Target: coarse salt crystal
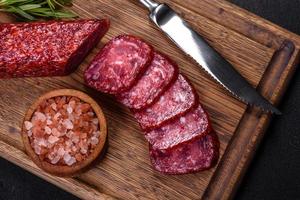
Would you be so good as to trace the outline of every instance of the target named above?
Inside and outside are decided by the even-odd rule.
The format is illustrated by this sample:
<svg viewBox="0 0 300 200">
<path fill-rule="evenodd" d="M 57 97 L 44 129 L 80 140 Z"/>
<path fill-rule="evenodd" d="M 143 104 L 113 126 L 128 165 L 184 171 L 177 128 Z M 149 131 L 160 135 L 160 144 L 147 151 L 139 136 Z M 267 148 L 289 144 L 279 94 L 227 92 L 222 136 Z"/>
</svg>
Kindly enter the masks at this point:
<svg viewBox="0 0 300 200">
<path fill-rule="evenodd" d="M 46 125 L 51 125 L 53 122 L 52 123 L 51 119 L 47 119 L 46 123 L 48 124 Z"/>
<path fill-rule="evenodd" d="M 61 136 L 60 135 L 60 132 L 56 129 L 58 128 L 53 128 L 52 130 L 52 134 L 57 137 Z"/>
<path fill-rule="evenodd" d="M 92 117 L 94 116 L 94 113 L 92 112 L 88 112 L 87 114 Z"/>
<path fill-rule="evenodd" d="M 41 147 L 39 145 L 35 145 L 34 148 L 35 153 L 38 155 L 42 154 L 41 153 Z"/>
<path fill-rule="evenodd" d="M 94 138 L 95 137 L 99 137 L 100 135 L 100 131 L 96 131 L 94 132 L 93 133 Z"/>
<path fill-rule="evenodd" d="M 82 113 L 81 106 L 79 105 L 75 108 L 75 112 L 77 115 L 81 115 Z"/>
<path fill-rule="evenodd" d="M 53 118 L 55 120 L 59 120 L 57 119 L 61 116 L 61 112 L 60 114 L 59 112 L 55 114 Z"/>
<path fill-rule="evenodd" d="M 40 112 L 35 112 L 36 119 L 42 121 L 42 122 L 46 121 L 47 117 L 46 119 L 46 115 Z"/>
<path fill-rule="evenodd" d="M 24 123 L 26 130 L 30 130 L 33 126 L 33 124 L 31 122 L 27 121 L 24 122 Z"/>
<path fill-rule="evenodd" d="M 50 135 L 48 139 L 48 141 L 51 145 L 52 144 L 56 143 L 59 139 L 58 137 Z"/>
<path fill-rule="evenodd" d="M 77 150 L 76 146 L 72 146 L 71 150 L 74 152 L 78 151 Z"/>
<path fill-rule="evenodd" d="M 60 137 L 65 136 L 67 132 L 65 131 L 67 130 L 60 132 Z"/>
<path fill-rule="evenodd" d="M 59 125 L 58 128 L 59 133 L 60 131 L 60 136 L 64 136 L 67 132 L 67 128 L 66 128 L 63 126 Z"/>
<path fill-rule="evenodd" d="M 73 143 L 78 143 L 79 141 L 79 136 L 75 135 L 71 138 L 71 139 Z"/>
<path fill-rule="evenodd" d="M 52 153 L 49 153 L 47 157 L 48 157 L 49 161 L 50 160 L 54 159 L 54 152 L 50 152 Z"/>
<path fill-rule="evenodd" d="M 73 111 L 73 110 L 71 106 L 67 106 L 67 111 L 70 115 Z"/>
<path fill-rule="evenodd" d="M 63 158 L 66 164 L 71 158 L 71 157 L 69 153 L 65 153 L 63 157 Z"/>
<path fill-rule="evenodd" d="M 72 141 L 70 139 L 65 142 L 65 143 L 67 147 L 70 147 L 72 145 Z"/>
<path fill-rule="evenodd" d="M 99 122 L 98 118 L 93 118 L 92 120 L 92 124 L 93 122 L 96 126 Z"/>
<path fill-rule="evenodd" d="M 73 129 L 74 127 L 73 123 L 68 119 L 67 119 L 63 121 L 63 125 L 68 129 Z"/>
<path fill-rule="evenodd" d="M 87 153 L 87 149 L 85 148 L 81 148 L 80 151 L 82 154 L 86 154 Z"/>
<path fill-rule="evenodd" d="M 55 111 L 57 111 L 57 107 L 56 103 L 53 103 L 49 106 Z"/>
<path fill-rule="evenodd" d="M 94 137 L 92 137 L 91 140 L 91 144 L 94 145 L 98 144 L 99 140 L 98 138 Z"/>
<path fill-rule="evenodd" d="M 72 156 L 70 160 L 67 160 L 69 161 L 65 163 L 69 166 L 70 166 L 74 164 L 75 162 L 76 164 L 76 159 L 73 157 Z"/>
<path fill-rule="evenodd" d="M 74 133 L 73 131 L 68 131 L 70 132 L 67 132 L 66 136 L 69 138 L 71 138 Z"/>
<path fill-rule="evenodd" d="M 58 155 L 63 156 L 64 156 L 65 152 L 64 148 L 62 147 L 60 147 L 57 152 Z"/>
<path fill-rule="evenodd" d="M 66 102 L 67 97 L 65 96 L 63 96 L 61 100 L 65 102 Z"/>
<path fill-rule="evenodd" d="M 59 155 L 57 155 L 51 160 L 51 164 L 57 164 L 61 158 Z"/>
<path fill-rule="evenodd" d="M 73 99 L 72 101 L 70 101 L 68 105 L 72 108 L 74 108 L 76 103 Z"/>
<path fill-rule="evenodd" d="M 52 132 L 51 127 L 50 129 L 47 125 L 45 128 L 45 131 L 49 136 Z"/>
<path fill-rule="evenodd" d="M 46 114 L 47 121 L 51 119 L 52 118 L 50 114 Z"/>
<path fill-rule="evenodd" d="M 27 133 L 30 138 L 32 135 L 32 131 L 30 129 Z"/>
<path fill-rule="evenodd" d="M 73 114 L 69 114 L 68 117 L 71 122 L 74 122 L 75 118 Z"/>
<path fill-rule="evenodd" d="M 37 138 L 39 139 L 35 139 L 35 141 L 37 145 L 47 147 L 47 143 L 45 139 L 43 138 Z"/>
</svg>

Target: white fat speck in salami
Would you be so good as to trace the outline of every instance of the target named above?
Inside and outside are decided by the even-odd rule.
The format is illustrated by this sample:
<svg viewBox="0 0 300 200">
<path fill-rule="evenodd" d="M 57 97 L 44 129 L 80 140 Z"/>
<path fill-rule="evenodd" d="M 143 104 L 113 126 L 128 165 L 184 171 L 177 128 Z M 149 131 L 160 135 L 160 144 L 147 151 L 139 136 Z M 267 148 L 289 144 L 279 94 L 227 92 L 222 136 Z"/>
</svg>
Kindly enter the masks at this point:
<svg viewBox="0 0 300 200">
<path fill-rule="evenodd" d="M 134 115 L 143 130 L 150 130 L 154 128 L 158 127 L 172 119 L 183 115 L 189 111 L 197 102 L 198 98 L 193 88 L 188 81 L 184 76 L 180 74 L 178 78 L 174 84 L 166 91 L 163 94 L 158 101 L 145 110 L 139 111 L 134 113 Z"/>
<path fill-rule="evenodd" d="M 153 149 L 150 144 L 150 159 L 153 166 L 157 171 L 167 174 L 181 174 L 192 173 L 208 169 L 212 167 L 217 163 L 219 156 L 219 143 L 217 135 L 213 131 L 211 133 L 202 138 L 198 138 L 190 141 L 186 143 L 182 143 L 175 147 L 171 149 L 161 150 L 157 149 Z"/>
<path fill-rule="evenodd" d="M 138 110 L 143 109 L 151 104 L 177 79 L 178 75 L 178 69 L 177 65 L 166 56 L 158 52 L 154 52 L 154 57 L 150 65 L 147 70 L 138 82 L 128 91 L 122 93 L 118 96 L 118 100 L 126 106 L 132 109 Z"/>
<path fill-rule="evenodd" d="M 122 35 L 113 39 L 99 52 L 85 72 L 85 80 L 88 85 L 98 90 L 99 91 L 114 94 L 118 93 L 131 88 L 145 71 L 149 65 L 152 60 L 153 56 L 153 51 L 151 46 L 146 43 L 142 40 L 136 37 L 127 35 Z"/>
<path fill-rule="evenodd" d="M 181 117 L 175 119 L 162 126 L 151 131 L 145 133 L 145 137 L 152 146 L 152 148 L 157 149 L 166 149 L 171 148 L 181 143 L 189 141 L 197 137 L 203 137 L 211 131 L 211 127 L 209 119 L 207 113 L 203 109 L 201 105 L 199 105 L 189 112 Z"/>
</svg>

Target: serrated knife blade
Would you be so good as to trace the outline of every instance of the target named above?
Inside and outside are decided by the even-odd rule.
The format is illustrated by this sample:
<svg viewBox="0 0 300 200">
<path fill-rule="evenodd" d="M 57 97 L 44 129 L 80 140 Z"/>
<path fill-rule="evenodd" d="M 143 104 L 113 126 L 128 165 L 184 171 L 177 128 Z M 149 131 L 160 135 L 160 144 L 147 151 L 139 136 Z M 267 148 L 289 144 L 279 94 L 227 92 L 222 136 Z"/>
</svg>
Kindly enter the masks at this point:
<svg viewBox="0 0 300 200">
<path fill-rule="evenodd" d="M 263 111 L 277 114 L 281 114 L 281 112 L 255 90 L 234 68 L 231 64 L 206 42 L 204 38 L 195 31 L 171 8 L 166 4 L 159 4 L 152 0 L 138 0 L 149 9 L 150 13 L 149 17 L 177 46 L 190 56 L 210 75 L 220 84 L 237 98 L 247 104 L 256 106 L 262 109 Z"/>
</svg>

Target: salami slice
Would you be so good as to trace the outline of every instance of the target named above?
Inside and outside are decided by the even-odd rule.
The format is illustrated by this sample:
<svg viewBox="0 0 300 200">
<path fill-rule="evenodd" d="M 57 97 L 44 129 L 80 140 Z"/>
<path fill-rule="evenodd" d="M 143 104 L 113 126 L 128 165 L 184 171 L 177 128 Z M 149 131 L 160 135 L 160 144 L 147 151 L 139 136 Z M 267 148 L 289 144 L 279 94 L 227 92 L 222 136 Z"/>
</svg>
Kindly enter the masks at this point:
<svg viewBox="0 0 300 200">
<path fill-rule="evenodd" d="M 150 130 L 154 128 L 158 127 L 170 120 L 176 117 L 183 115 L 191 109 L 197 102 L 197 96 L 193 88 L 188 81 L 183 75 L 179 74 L 178 78 L 174 84 L 166 91 L 163 94 L 158 101 L 148 108 L 141 111 L 135 112 L 134 115 L 143 130 Z"/>
<path fill-rule="evenodd" d="M 201 105 L 199 105 L 184 115 L 171 121 L 164 125 L 151 131 L 145 133 L 145 136 L 154 149 L 168 149 L 173 147 L 177 145 L 191 140 L 197 137 L 203 137 L 211 131 L 211 127 L 209 119 L 207 113 L 203 109 Z"/>
<path fill-rule="evenodd" d="M 213 132 L 204 137 L 193 140 L 187 143 L 183 143 L 177 146 L 172 149 L 163 150 L 155 149 L 154 150 L 150 144 L 150 159 L 153 166 L 157 171 L 167 174 L 183 174 L 196 172 L 208 169 L 212 167 L 217 163 L 219 156 L 219 143 L 217 135 Z"/>
<path fill-rule="evenodd" d="M 82 61 L 88 53 L 98 42 L 102 38 L 109 28 L 109 20 L 105 19 L 106 20 L 85 20 L 63 21 L 34 22 L 28 23 L 22 23 L 0 24 L 0 78 L 43 76 L 57 76 L 66 75 L 74 71 Z"/>
<path fill-rule="evenodd" d="M 98 90 L 99 91 L 112 94 L 116 94 L 131 88 L 138 79 L 145 71 L 149 65 L 152 60 L 153 56 L 153 51 L 151 46 L 146 43 L 142 40 L 136 37 L 127 35 L 122 35 L 113 39 L 108 43 L 105 46 L 96 56 L 90 65 L 85 72 L 85 80 L 88 85 Z"/>
<path fill-rule="evenodd" d="M 126 106 L 132 109 L 137 110 L 143 109 L 153 103 L 168 87 L 171 84 L 177 79 L 178 73 L 178 69 L 177 65 L 166 56 L 158 52 L 154 52 L 154 56 L 152 61 L 150 65 L 139 81 L 130 90 L 120 94 L 117 98 L 122 103 Z"/>
</svg>

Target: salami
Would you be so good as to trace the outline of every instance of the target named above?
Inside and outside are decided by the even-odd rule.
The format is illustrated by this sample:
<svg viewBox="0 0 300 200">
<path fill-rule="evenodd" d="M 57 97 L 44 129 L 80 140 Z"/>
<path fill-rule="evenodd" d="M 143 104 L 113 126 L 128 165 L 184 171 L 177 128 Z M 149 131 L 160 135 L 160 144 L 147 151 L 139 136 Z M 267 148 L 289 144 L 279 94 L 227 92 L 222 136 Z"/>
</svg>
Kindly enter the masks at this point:
<svg viewBox="0 0 300 200">
<path fill-rule="evenodd" d="M 199 138 L 191 141 L 187 143 L 183 143 L 172 149 L 163 150 L 155 149 L 154 150 L 150 144 L 150 159 L 153 166 L 156 170 L 162 173 L 169 174 L 183 174 L 196 172 L 208 169 L 212 167 L 217 163 L 219 156 L 219 143 L 217 135 L 213 132 L 212 132 L 203 138 Z"/>
<path fill-rule="evenodd" d="M 177 65 L 166 56 L 158 52 L 154 52 L 154 56 L 152 61 L 150 65 L 139 81 L 128 91 L 124 92 L 117 96 L 118 100 L 126 106 L 132 109 L 137 110 L 143 109 L 147 106 L 151 105 L 168 87 L 171 84 L 177 79 L 178 73 L 178 69 Z"/>
<path fill-rule="evenodd" d="M 134 115 L 143 130 L 150 130 L 154 128 L 158 127 L 172 119 L 181 115 L 183 115 L 191 109 L 197 102 L 197 96 L 193 88 L 188 81 L 184 76 L 180 74 L 178 78 L 174 84 L 162 95 L 158 101 L 148 108 L 141 111 L 135 112 Z"/>
<path fill-rule="evenodd" d="M 203 137 L 211 131 L 211 127 L 209 119 L 207 113 L 203 109 L 201 105 L 199 105 L 184 115 L 171 121 L 164 125 L 151 131 L 145 133 L 145 137 L 152 146 L 152 148 L 157 149 L 168 149 L 173 147 L 177 145 L 191 140 L 197 137 Z"/>
<path fill-rule="evenodd" d="M 149 65 L 152 60 L 153 56 L 153 51 L 151 46 L 146 43 L 142 40 L 136 37 L 127 35 L 121 35 L 111 40 L 97 55 L 85 72 L 85 80 L 88 85 L 98 90 L 99 91 L 112 94 L 116 94 L 131 88 L 138 79 L 145 71 Z"/>
<path fill-rule="evenodd" d="M 66 75 L 74 71 L 88 53 L 98 42 L 102 38 L 109 28 L 109 21 L 106 19 L 102 20 L 86 20 L 64 21 L 37 22 L 29 23 L 0 24 L 0 78 L 43 76 L 57 76 Z"/>
</svg>

